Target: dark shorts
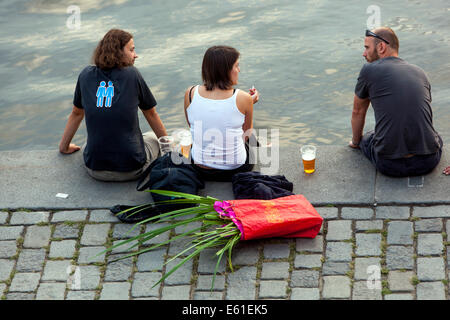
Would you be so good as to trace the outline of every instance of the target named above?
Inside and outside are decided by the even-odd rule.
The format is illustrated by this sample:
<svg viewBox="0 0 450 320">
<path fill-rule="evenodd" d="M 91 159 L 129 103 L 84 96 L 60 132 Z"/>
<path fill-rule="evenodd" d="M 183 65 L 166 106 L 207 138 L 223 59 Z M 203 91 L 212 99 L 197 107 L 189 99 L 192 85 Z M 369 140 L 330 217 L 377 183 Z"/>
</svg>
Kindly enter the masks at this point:
<svg viewBox="0 0 450 320">
<path fill-rule="evenodd" d="M 374 152 L 373 141 L 374 132 L 370 131 L 363 136 L 360 144 L 360 148 L 362 152 L 375 166 L 378 171 L 386 175 L 396 177 L 403 177 L 423 175 L 432 171 L 438 164 L 441 158 L 443 142 L 439 135 L 440 146 L 439 150 L 434 154 L 422 155 L 415 155 L 409 158 L 391 159 L 385 159 L 379 156 Z"/>
</svg>

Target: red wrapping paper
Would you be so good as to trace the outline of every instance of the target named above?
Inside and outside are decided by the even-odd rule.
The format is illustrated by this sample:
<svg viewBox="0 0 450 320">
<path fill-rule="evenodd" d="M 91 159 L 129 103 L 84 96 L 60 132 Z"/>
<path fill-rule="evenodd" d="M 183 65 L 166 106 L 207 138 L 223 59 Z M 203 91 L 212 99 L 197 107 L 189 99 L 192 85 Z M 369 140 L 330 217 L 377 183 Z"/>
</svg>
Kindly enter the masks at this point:
<svg viewBox="0 0 450 320">
<path fill-rule="evenodd" d="M 293 195 L 270 200 L 256 200 L 252 199 L 240 200 L 228 200 L 236 217 L 242 225 L 243 229 L 241 240 L 246 240 L 277 237 L 290 238 L 297 237 L 314 238 L 320 230 L 323 219 L 307 199 L 302 195 Z"/>
</svg>

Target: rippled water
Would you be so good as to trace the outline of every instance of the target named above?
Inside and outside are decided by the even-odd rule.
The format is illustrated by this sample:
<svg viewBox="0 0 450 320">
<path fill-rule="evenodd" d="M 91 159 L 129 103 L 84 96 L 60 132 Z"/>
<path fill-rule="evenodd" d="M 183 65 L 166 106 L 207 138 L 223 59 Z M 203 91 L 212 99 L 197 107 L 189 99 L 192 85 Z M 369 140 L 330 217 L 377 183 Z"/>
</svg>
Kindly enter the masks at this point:
<svg viewBox="0 0 450 320">
<path fill-rule="evenodd" d="M 351 136 L 350 120 L 355 83 L 360 69 L 365 61 L 362 57 L 364 34 L 370 14 L 365 12 L 372 2 L 335 0 L 285 1 L 256 0 L 202 1 L 170 0 L 166 1 L 130 0 L 99 1 L 89 0 L 78 0 L 77 4 L 81 10 L 81 29 L 69 29 L 65 23 L 70 16 L 66 9 L 73 1 L 51 0 L 13 1 L 1 0 L 0 8 L 0 150 L 27 149 L 56 149 L 72 106 L 73 93 L 79 72 L 89 63 L 92 52 L 97 43 L 110 28 L 121 28 L 133 33 L 138 55 L 135 65 L 140 70 L 158 101 L 158 112 L 169 131 L 186 126 L 183 110 L 183 96 L 186 88 L 200 82 L 201 57 L 209 46 L 223 44 L 234 46 L 241 52 L 241 71 L 239 88 L 246 90 L 253 85 L 261 92 L 261 100 L 255 105 L 254 128 L 280 129 L 280 143 L 346 144 Z M 448 0 L 418 1 L 399 0 L 395 1 L 377 1 L 381 15 L 381 24 L 389 26 L 395 30 L 400 40 L 400 57 L 423 68 L 429 76 L 432 87 L 434 123 L 446 142 L 450 137 L 450 60 L 450 4 Z M 74 138 L 75 143 L 82 144 L 86 138 L 84 123 Z M 365 129 L 374 127 L 373 112 L 369 111 Z M 141 115 L 141 129 L 150 128 Z"/>
</svg>

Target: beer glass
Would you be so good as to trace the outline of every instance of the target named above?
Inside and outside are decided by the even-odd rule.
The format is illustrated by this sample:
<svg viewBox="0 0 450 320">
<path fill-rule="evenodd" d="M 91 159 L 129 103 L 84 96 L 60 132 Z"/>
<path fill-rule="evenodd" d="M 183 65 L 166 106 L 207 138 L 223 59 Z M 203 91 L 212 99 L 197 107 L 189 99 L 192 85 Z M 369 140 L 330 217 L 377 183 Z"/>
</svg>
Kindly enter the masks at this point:
<svg viewBox="0 0 450 320">
<path fill-rule="evenodd" d="M 186 131 L 188 130 L 180 132 L 179 136 L 180 138 L 180 143 L 181 153 L 184 157 L 189 158 L 190 151 L 192 143 L 192 139 L 190 131 Z"/>
<path fill-rule="evenodd" d="M 171 136 L 162 136 L 158 139 L 159 147 L 160 145 L 161 154 L 163 155 L 174 150 L 174 138 Z"/>
<path fill-rule="evenodd" d="M 303 162 L 304 172 L 308 174 L 314 173 L 315 169 L 316 148 L 317 147 L 310 145 L 304 145 L 306 146 L 302 146 L 300 150 L 301 152 Z"/>
</svg>

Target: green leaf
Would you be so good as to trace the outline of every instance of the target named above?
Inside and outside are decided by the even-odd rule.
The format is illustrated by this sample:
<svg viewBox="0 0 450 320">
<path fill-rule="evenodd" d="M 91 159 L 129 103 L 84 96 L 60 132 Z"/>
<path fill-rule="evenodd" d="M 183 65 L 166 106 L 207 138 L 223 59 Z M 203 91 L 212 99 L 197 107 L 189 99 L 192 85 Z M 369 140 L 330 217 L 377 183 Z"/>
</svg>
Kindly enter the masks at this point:
<svg viewBox="0 0 450 320">
<path fill-rule="evenodd" d="M 179 268 L 185 263 L 189 260 L 193 258 L 199 254 L 206 248 L 211 246 L 216 240 L 211 241 L 211 243 L 207 243 L 204 245 L 196 249 L 197 250 L 185 258 L 168 272 L 156 283 L 152 286 L 152 288 L 154 287 L 163 281 L 174 272 Z"/>
</svg>

